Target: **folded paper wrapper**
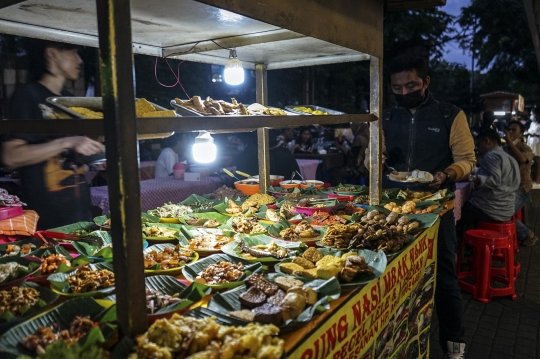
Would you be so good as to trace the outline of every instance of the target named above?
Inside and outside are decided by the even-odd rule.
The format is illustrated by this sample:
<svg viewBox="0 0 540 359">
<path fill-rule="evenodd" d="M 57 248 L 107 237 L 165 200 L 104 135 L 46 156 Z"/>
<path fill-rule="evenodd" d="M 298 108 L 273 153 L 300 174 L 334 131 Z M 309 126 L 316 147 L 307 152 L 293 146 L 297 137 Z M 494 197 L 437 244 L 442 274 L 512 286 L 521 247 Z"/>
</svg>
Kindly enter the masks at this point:
<svg viewBox="0 0 540 359">
<path fill-rule="evenodd" d="M 9 219 L 0 220 L 0 235 L 7 236 L 32 236 L 35 232 L 37 227 L 37 223 L 39 218 L 37 212 L 30 210 L 24 210 L 22 215 L 17 216 Z"/>
</svg>

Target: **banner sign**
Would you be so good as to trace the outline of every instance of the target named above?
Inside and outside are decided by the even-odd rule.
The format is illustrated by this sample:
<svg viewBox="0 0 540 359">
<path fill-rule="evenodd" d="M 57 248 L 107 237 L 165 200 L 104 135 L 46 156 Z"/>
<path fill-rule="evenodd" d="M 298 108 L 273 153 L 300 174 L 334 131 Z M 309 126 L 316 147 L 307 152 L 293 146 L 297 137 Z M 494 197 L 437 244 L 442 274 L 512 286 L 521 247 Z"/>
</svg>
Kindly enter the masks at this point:
<svg viewBox="0 0 540 359">
<path fill-rule="evenodd" d="M 439 221 L 434 226 L 430 227 L 402 251 L 390 259 L 384 274 L 377 280 L 368 284 L 349 298 L 324 322 L 291 353 L 286 357 L 304 359 L 348 359 L 359 358 L 366 359 L 393 358 L 397 359 L 420 358 L 429 358 L 429 337 L 435 287 L 436 255 L 437 237 Z"/>
</svg>

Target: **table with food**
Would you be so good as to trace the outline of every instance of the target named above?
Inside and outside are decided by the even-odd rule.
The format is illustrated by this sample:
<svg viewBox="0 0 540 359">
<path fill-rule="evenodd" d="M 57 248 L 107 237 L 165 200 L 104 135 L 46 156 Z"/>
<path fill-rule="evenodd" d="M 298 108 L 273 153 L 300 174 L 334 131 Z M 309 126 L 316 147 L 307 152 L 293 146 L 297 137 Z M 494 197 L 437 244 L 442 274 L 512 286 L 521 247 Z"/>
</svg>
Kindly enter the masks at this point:
<svg viewBox="0 0 540 359">
<path fill-rule="evenodd" d="M 107 212 L 90 222 L 80 222 L 43 231 L 0 244 L 0 353 L 7 358 L 90 348 L 97 357 L 105 352 L 131 358 L 205 358 L 210 357 L 249 358 L 264 354 L 264 358 L 387 357 L 391 355 L 428 355 L 429 331 L 433 309 L 438 221 L 439 215 L 447 210 L 455 195 L 445 190 L 433 192 L 426 189 L 384 189 L 381 205 L 369 206 L 367 187 L 347 183 L 325 189 L 316 181 L 289 181 L 280 179 L 264 194 L 254 192 L 257 182 L 232 188 L 214 183 L 205 193 L 184 195 L 182 200 L 169 197 L 150 207 L 141 212 L 143 251 L 148 323 L 148 331 L 133 342 L 115 342 L 116 301 L 110 217 Z M 400 176 L 397 181 L 418 182 L 417 177 Z"/>
</svg>

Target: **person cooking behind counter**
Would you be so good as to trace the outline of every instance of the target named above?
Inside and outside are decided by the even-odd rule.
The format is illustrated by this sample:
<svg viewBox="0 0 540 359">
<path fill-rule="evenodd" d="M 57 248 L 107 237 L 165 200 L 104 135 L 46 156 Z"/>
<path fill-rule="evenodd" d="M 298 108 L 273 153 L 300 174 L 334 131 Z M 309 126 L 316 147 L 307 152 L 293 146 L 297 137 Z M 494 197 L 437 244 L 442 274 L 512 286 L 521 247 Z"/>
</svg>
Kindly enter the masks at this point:
<svg viewBox="0 0 540 359">
<path fill-rule="evenodd" d="M 90 204 L 90 191 L 86 181 L 82 164 L 72 159 L 78 155 L 89 156 L 103 152 L 102 144 L 84 136 L 62 136 L 16 134 L 2 136 L 2 161 L 7 168 L 13 170 L 18 169 L 21 177 L 21 200 L 28 204 L 28 208 L 36 211 L 40 217 L 37 229 L 48 229 L 81 221 L 91 221 Z M 30 58 L 29 63 L 35 67 L 31 69 L 33 82 L 17 90 L 10 101 L 7 118 L 12 119 L 48 119 L 52 112 L 46 101 L 47 97 L 66 96 L 74 96 L 63 88 L 67 80 L 76 80 L 80 74 L 82 62 L 75 45 L 31 39 L 27 51 Z"/>
</svg>

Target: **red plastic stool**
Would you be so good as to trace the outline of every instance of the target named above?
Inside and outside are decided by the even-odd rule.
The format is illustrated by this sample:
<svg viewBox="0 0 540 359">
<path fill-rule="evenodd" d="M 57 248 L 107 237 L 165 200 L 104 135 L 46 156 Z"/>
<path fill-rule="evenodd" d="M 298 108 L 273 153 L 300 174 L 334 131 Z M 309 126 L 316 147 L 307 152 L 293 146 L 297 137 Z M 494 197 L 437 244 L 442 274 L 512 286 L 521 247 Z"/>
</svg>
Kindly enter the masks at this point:
<svg viewBox="0 0 540 359">
<path fill-rule="evenodd" d="M 507 235 L 502 233 L 488 230 L 473 229 L 467 231 L 461 244 L 457 262 L 458 283 L 460 288 L 473 294 L 473 298 L 483 303 L 489 303 L 493 296 L 511 296 L 512 299 L 516 299 L 515 288 L 514 283 L 515 279 L 514 266 L 514 253 Z M 494 272 L 491 264 L 493 252 L 499 248 L 504 254 L 505 264 L 504 271 L 504 275 L 500 275 L 496 272 Z M 469 245 L 473 247 L 473 253 L 474 259 L 472 267 L 467 271 L 461 271 L 461 261 L 464 253 L 465 245 Z M 495 288 L 491 285 L 492 281 L 498 282 L 503 284 L 504 288 Z M 469 278 L 473 278 L 476 282 L 470 283 L 463 280 Z"/>
<path fill-rule="evenodd" d="M 525 207 L 526 206 L 522 206 L 519 211 L 515 214 L 515 219 L 519 220 L 519 221 L 525 225 L 526 225 Z"/>
<path fill-rule="evenodd" d="M 519 245 L 517 239 L 517 234 L 516 232 L 514 216 L 508 221 L 502 222 L 478 222 L 477 229 L 481 229 L 492 230 L 496 232 L 507 234 L 510 239 L 511 239 L 511 243 L 515 252 L 519 254 Z"/>
</svg>

